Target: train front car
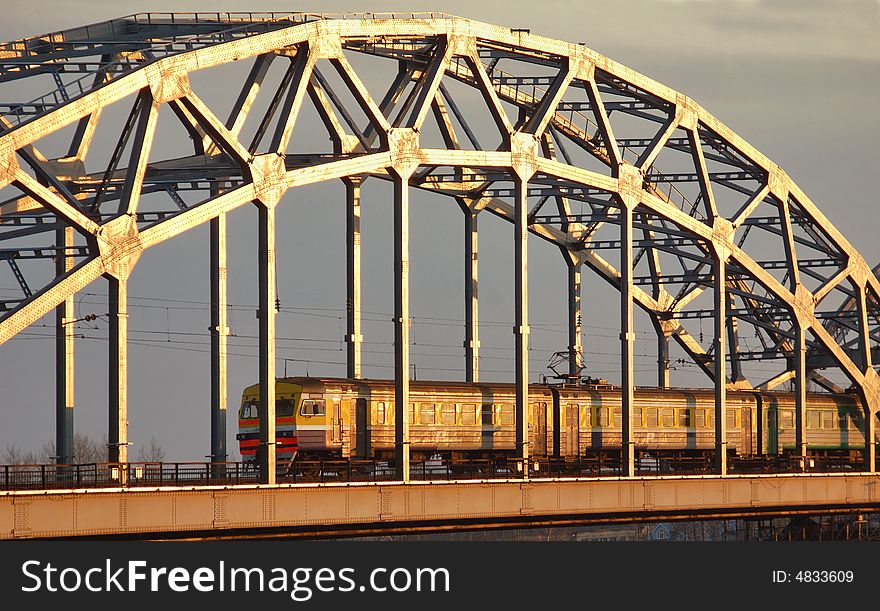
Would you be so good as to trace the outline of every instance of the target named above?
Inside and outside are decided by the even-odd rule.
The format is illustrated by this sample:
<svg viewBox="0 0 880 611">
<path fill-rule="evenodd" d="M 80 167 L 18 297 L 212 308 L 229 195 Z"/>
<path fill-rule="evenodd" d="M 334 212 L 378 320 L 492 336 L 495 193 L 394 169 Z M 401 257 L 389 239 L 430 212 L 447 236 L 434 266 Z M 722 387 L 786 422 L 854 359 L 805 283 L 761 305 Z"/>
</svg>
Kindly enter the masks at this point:
<svg viewBox="0 0 880 611">
<path fill-rule="evenodd" d="M 289 461 L 296 457 L 300 459 L 351 457 L 349 413 L 349 405 L 354 386 L 337 381 L 312 378 L 298 377 L 278 379 L 276 383 L 276 452 L 279 461 Z M 237 436 L 242 457 L 246 462 L 255 462 L 258 458 L 259 434 L 259 385 L 251 385 L 244 390 L 239 415 L 239 432 Z"/>
<path fill-rule="evenodd" d="M 296 413 L 302 401 L 302 387 L 286 380 L 277 380 L 276 385 L 276 454 L 281 459 L 290 460 L 298 450 L 298 440 L 296 422 Z M 239 451 L 245 463 L 257 464 L 259 454 L 259 385 L 253 385 L 244 389 L 238 416 L 238 431 L 236 438 L 239 443 Z"/>
</svg>

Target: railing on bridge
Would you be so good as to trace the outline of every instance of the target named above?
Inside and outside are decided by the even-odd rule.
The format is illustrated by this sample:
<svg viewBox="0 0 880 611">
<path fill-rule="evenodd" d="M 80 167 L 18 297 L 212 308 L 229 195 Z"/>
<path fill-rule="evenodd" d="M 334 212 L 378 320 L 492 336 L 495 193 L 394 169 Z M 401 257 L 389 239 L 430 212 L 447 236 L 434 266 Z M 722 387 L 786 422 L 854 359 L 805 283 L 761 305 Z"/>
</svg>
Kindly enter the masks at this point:
<svg viewBox="0 0 880 611">
<path fill-rule="evenodd" d="M 0 466 L 0 491 L 98 488 L 184 486 L 225 486 L 259 484 L 259 470 L 250 462 L 132 462 L 123 464 L 117 463 L 6 465 Z M 393 461 L 340 459 L 336 460 L 300 460 L 278 464 L 277 479 L 278 483 L 332 483 L 393 481 L 397 479 Z M 451 460 L 431 459 L 411 462 L 411 476 L 413 480 L 514 479 L 523 477 L 523 462 L 517 459 L 477 460 Z M 777 455 L 741 458 L 731 461 L 729 472 L 733 474 L 784 473 L 858 471 L 862 464 L 842 457 L 817 457 L 808 459 L 806 464 L 796 456 Z M 529 462 L 530 477 L 537 478 L 578 477 L 622 477 L 623 471 L 619 456 L 599 455 L 574 459 L 534 459 Z M 667 475 L 709 475 L 713 473 L 711 461 L 704 457 L 654 457 L 643 454 L 636 462 L 636 476 Z"/>
</svg>

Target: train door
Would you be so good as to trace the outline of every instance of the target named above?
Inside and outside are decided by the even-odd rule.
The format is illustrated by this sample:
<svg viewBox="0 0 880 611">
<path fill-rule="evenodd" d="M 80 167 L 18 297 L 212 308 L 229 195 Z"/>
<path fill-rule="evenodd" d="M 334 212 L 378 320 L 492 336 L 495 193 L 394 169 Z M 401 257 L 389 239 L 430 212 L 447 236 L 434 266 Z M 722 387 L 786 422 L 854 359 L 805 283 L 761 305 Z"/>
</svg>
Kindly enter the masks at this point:
<svg viewBox="0 0 880 611">
<path fill-rule="evenodd" d="M 560 398 L 558 389 L 550 387 L 552 398 L 552 411 L 551 420 L 552 440 L 553 456 L 558 459 L 562 453 L 561 442 L 561 411 Z"/>
<path fill-rule="evenodd" d="M 332 402 L 333 406 L 332 409 L 330 439 L 334 443 L 341 443 L 342 439 L 342 420 L 341 405 L 339 399 L 333 399 Z"/>
<path fill-rule="evenodd" d="M 759 393 L 753 393 L 756 409 L 753 429 L 755 433 L 755 444 L 758 454 L 763 455 L 767 453 L 765 417 L 761 396 Z"/>
<path fill-rule="evenodd" d="M 766 441 L 767 452 L 772 455 L 781 454 L 782 448 L 779 438 L 779 423 L 778 404 L 776 399 L 768 395 L 762 395 L 761 400 L 765 418 Z"/>
<path fill-rule="evenodd" d="M 749 456 L 753 454 L 752 435 L 752 416 L 750 404 L 743 402 L 741 408 L 741 440 L 742 450 L 740 454 Z"/>
<path fill-rule="evenodd" d="M 535 454 L 541 456 L 546 456 L 547 450 L 547 407 L 546 402 L 539 402 L 534 404 L 534 412 L 535 424 L 534 428 L 535 438 Z"/>
<path fill-rule="evenodd" d="M 576 457 L 579 453 L 579 407 L 575 404 L 568 404 L 566 411 L 567 437 L 567 456 Z"/>
<path fill-rule="evenodd" d="M 356 452 L 358 457 L 367 457 L 368 453 L 368 421 L 367 400 L 364 398 L 357 398 L 355 404 L 355 424 L 356 446 Z"/>
<path fill-rule="evenodd" d="M 341 438 L 342 456 L 345 458 L 350 458 L 352 450 L 351 443 L 351 407 L 349 399 L 341 399 L 341 421 L 340 425 L 341 429 Z"/>
</svg>

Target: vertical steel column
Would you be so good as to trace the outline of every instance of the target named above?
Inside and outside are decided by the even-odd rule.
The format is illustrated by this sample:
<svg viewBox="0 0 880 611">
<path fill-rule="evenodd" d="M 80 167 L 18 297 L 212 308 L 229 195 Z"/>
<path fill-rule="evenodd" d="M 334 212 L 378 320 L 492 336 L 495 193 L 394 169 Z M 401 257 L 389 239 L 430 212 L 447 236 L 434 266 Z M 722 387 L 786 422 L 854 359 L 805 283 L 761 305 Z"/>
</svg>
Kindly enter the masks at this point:
<svg viewBox="0 0 880 611">
<path fill-rule="evenodd" d="M 109 399 L 108 463 L 128 463 L 127 414 L 127 279 L 107 275 L 109 287 Z M 126 477 L 125 466 L 120 471 L 120 483 L 125 483 Z"/>
<path fill-rule="evenodd" d="M 528 202 L 527 195 L 528 181 L 521 176 L 515 175 L 515 213 L 514 246 L 515 279 L 514 283 L 515 321 L 514 329 L 515 339 L 516 449 L 518 459 L 522 459 L 523 477 L 527 479 L 529 471 L 528 407 L 529 405 L 528 380 L 529 371 L 528 352 L 529 327 L 528 322 L 528 218 Z"/>
<path fill-rule="evenodd" d="M 732 383 L 736 383 L 745 380 L 742 370 L 739 354 L 739 344 L 737 318 L 730 316 L 726 324 L 728 352 L 730 361 L 730 372 L 729 376 Z M 735 302 L 733 294 L 727 294 L 727 305 L 728 311 L 735 309 Z"/>
<path fill-rule="evenodd" d="M 75 461 L 74 432 L 74 336 L 75 324 L 74 296 L 70 294 L 56 309 L 56 350 L 55 354 L 56 384 L 56 445 L 55 460 L 57 464 L 71 464 Z M 61 276 L 74 267 L 73 256 L 67 256 L 66 249 L 73 246 L 73 228 L 67 227 L 56 231 L 56 241 L 59 249 L 55 259 L 56 276 Z"/>
<path fill-rule="evenodd" d="M 361 213 L 361 185 L 364 180 L 360 177 L 349 177 L 344 180 L 346 191 L 346 208 L 347 300 L 346 304 L 347 318 L 347 331 L 345 340 L 347 345 L 347 377 L 359 379 L 363 377 L 362 370 L 362 344 L 363 340 L 361 318 L 361 235 L 360 231 Z"/>
<path fill-rule="evenodd" d="M 861 360 L 862 371 L 867 372 L 873 367 L 871 348 L 870 328 L 868 322 L 868 310 L 866 286 L 853 286 L 857 294 L 856 303 L 859 317 L 858 322 L 860 333 L 859 349 Z M 876 454 L 875 431 L 877 423 L 875 410 L 877 406 L 872 404 L 868 399 L 868 393 L 862 392 L 862 397 L 865 415 L 864 419 L 865 425 L 865 446 L 864 459 L 866 472 L 876 472 Z"/>
<path fill-rule="evenodd" d="M 226 437 L 227 433 L 227 337 L 228 333 L 227 320 L 227 260 L 226 243 L 227 234 L 226 213 L 220 213 L 217 218 L 210 220 L 210 237 L 211 331 L 211 462 L 218 463 L 227 461 Z"/>
<path fill-rule="evenodd" d="M 274 203 L 261 203 L 257 203 L 259 212 L 258 246 L 259 272 L 259 379 L 260 388 L 259 425 L 260 435 L 259 460 L 261 483 L 274 484 L 276 480 L 276 354 L 275 319 L 276 280 L 275 271 L 276 260 L 275 243 L 275 212 Z"/>
<path fill-rule="evenodd" d="M 661 325 L 655 323 L 657 338 L 658 388 L 669 388 L 670 384 L 670 355 L 669 338 L 666 334 Z"/>
<path fill-rule="evenodd" d="M 621 400 L 622 424 L 621 428 L 622 440 L 622 472 L 625 477 L 635 476 L 635 453 L 633 429 L 634 383 L 634 340 L 635 340 L 632 291 L 634 283 L 633 278 L 633 206 L 627 201 L 620 211 L 621 221 L 620 268 L 621 320 Z"/>
<path fill-rule="evenodd" d="M 394 247 L 395 253 L 394 272 L 395 386 L 395 454 L 397 477 L 406 483 L 410 478 L 410 460 L 409 415 L 410 409 L 409 386 L 409 367 L 410 363 L 409 340 L 410 335 L 409 322 L 409 184 L 410 171 L 401 175 L 397 170 L 391 172 L 394 184 Z"/>
<path fill-rule="evenodd" d="M 566 260 L 568 271 L 568 339 L 569 361 L 569 375 L 575 378 L 580 374 L 583 350 L 581 337 L 582 333 L 581 284 L 581 271 L 580 262 L 571 254 L 566 254 Z"/>
<path fill-rule="evenodd" d="M 806 390 L 807 386 L 806 371 L 806 344 L 805 331 L 800 321 L 796 319 L 794 327 L 795 337 L 793 344 L 793 355 L 795 375 L 795 403 L 796 455 L 802 458 L 804 467 L 807 453 L 806 410 Z"/>
<path fill-rule="evenodd" d="M 465 252 L 464 289 L 465 311 L 465 370 L 467 382 L 479 382 L 479 373 L 478 288 L 478 231 L 477 212 L 463 205 L 464 217 L 464 238 Z"/>
<path fill-rule="evenodd" d="M 714 358 L 715 408 L 715 445 L 716 455 L 715 464 L 718 474 L 727 475 L 727 447 L 726 390 L 727 379 L 726 366 L 726 309 L 727 304 L 725 279 L 726 273 L 726 262 L 724 253 L 717 253 L 715 264 L 714 302 L 715 310 L 714 339 L 715 343 Z"/>
</svg>

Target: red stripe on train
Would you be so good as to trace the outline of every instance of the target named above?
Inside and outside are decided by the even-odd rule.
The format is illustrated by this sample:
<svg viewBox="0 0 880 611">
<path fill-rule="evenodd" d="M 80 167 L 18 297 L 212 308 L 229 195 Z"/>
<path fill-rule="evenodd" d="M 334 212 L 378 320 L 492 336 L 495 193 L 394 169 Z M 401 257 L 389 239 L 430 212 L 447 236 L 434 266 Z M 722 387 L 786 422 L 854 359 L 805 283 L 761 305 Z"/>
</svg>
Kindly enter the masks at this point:
<svg viewBox="0 0 880 611">
<path fill-rule="evenodd" d="M 278 438 L 276 441 L 276 453 L 290 453 L 298 450 L 298 439 L 295 437 L 291 438 Z M 259 446 L 259 439 L 240 440 L 240 453 L 245 456 L 250 455 L 255 455 Z"/>
</svg>

